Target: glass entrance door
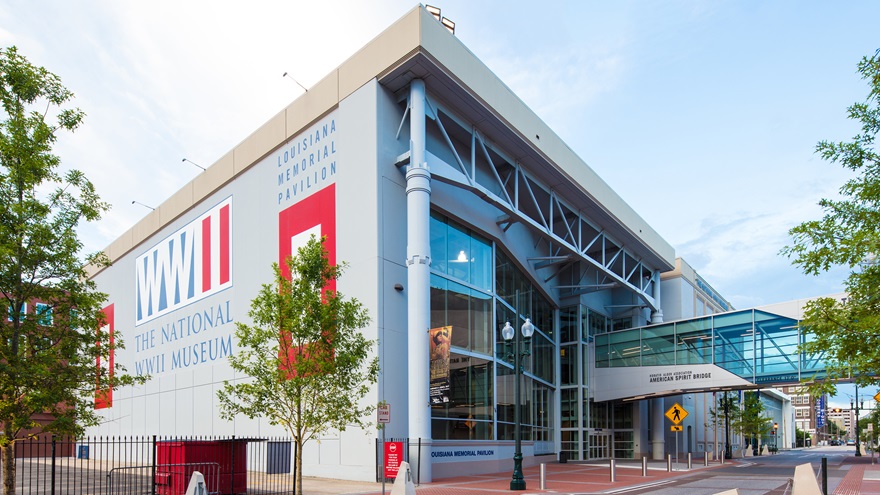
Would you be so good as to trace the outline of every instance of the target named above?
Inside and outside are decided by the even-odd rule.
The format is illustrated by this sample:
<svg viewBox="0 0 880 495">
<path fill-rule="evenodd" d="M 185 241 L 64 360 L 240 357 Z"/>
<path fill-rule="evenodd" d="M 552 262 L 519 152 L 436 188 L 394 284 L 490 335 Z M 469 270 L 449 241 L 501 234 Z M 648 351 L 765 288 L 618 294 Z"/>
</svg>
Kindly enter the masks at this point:
<svg viewBox="0 0 880 495">
<path fill-rule="evenodd" d="M 611 434 L 610 432 L 600 432 L 598 433 L 590 432 L 589 437 L 589 459 L 605 459 L 610 458 Z"/>
</svg>

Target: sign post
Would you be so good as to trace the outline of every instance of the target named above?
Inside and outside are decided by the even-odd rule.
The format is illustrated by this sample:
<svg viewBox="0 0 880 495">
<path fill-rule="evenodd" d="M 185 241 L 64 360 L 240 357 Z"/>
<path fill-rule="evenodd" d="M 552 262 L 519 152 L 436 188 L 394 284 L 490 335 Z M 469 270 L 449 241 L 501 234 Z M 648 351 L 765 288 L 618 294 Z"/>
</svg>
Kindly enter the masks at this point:
<svg viewBox="0 0 880 495">
<path fill-rule="evenodd" d="M 385 495 L 385 483 L 387 466 L 386 425 L 390 423 L 391 413 L 390 404 L 386 403 L 382 403 L 377 408 L 377 422 L 381 425 L 382 433 L 382 453 L 383 451 L 382 460 L 382 494 Z"/>
<path fill-rule="evenodd" d="M 682 432 L 683 428 L 680 424 L 689 414 L 687 410 L 683 408 L 680 404 L 674 402 L 674 405 L 666 411 L 665 416 L 674 424 L 671 427 L 671 431 L 676 433 L 675 435 L 676 445 L 676 464 L 679 464 L 679 437 L 677 433 Z"/>
</svg>

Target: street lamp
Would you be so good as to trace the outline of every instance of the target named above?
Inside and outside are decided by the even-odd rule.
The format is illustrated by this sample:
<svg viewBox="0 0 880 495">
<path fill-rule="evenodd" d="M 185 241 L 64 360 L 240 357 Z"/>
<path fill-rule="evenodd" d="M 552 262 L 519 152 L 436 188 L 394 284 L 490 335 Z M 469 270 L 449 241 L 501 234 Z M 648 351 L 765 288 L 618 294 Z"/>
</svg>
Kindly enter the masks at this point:
<svg viewBox="0 0 880 495">
<path fill-rule="evenodd" d="M 855 441 L 856 449 L 855 456 L 859 457 L 862 456 L 860 445 L 859 413 L 858 385 L 856 383 L 855 388 L 855 429 Z M 853 402 L 851 399 L 851 411 L 853 408 Z"/>
<path fill-rule="evenodd" d="M 730 443 L 730 405 L 729 403 L 730 399 L 728 393 L 726 390 L 722 398 L 724 411 L 725 421 L 725 451 L 724 453 L 725 459 L 732 459 L 732 447 Z"/>
<path fill-rule="evenodd" d="M 521 376 L 523 371 L 521 361 L 522 357 L 530 356 L 529 342 L 534 332 L 534 326 L 528 317 L 521 328 L 522 340 L 508 321 L 501 331 L 507 353 L 507 360 L 514 359 L 515 396 L 514 401 L 515 442 L 514 469 L 510 485 L 510 490 L 526 490 L 526 485 L 522 470 L 521 431 Z M 511 344 L 513 348 L 511 353 Z"/>
<path fill-rule="evenodd" d="M 775 454 L 777 450 L 778 452 L 778 435 L 777 437 L 778 431 L 778 426 L 779 426 L 777 422 L 774 422 L 773 428 L 774 448 L 774 452 Z"/>
</svg>

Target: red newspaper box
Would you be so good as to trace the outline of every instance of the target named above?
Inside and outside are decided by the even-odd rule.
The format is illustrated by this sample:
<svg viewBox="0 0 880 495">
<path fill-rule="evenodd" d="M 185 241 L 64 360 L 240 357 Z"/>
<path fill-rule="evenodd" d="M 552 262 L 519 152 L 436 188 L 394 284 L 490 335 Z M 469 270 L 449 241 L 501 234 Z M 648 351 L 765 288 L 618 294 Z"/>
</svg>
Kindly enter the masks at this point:
<svg viewBox="0 0 880 495">
<path fill-rule="evenodd" d="M 247 488 L 246 452 L 247 439 L 230 440 L 182 440 L 160 441 L 156 443 L 156 475 L 154 481 L 156 485 L 156 493 L 160 495 L 184 495 L 193 471 L 200 471 L 205 477 L 208 492 L 229 495 L 244 494 Z"/>
</svg>

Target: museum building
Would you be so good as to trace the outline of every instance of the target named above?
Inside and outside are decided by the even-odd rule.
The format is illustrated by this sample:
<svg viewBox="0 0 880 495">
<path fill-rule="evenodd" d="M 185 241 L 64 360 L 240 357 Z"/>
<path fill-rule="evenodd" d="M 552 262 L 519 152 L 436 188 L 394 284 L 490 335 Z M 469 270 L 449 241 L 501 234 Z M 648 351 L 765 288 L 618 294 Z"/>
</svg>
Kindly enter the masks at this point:
<svg viewBox="0 0 880 495">
<path fill-rule="evenodd" d="M 410 438 L 409 457 L 422 482 L 463 472 L 491 472 L 509 469 L 513 452 L 516 374 L 501 333 L 508 321 L 518 332 L 527 320 L 535 329 L 522 367 L 520 412 L 527 465 L 565 452 L 569 459 L 663 456 L 667 437 L 650 433 L 663 427 L 665 388 L 643 401 L 606 392 L 621 384 L 613 361 L 595 351 L 597 336 L 663 322 L 664 308 L 677 319 L 715 314 L 733 309 L 709 284 L 677 259 L 673 249 L 449 30 L 421 5 L 401 18 L 126 232 L 105 250 L 114 264 L 92 274 L 100 290 L 108 294 L 109 326 L 126 344 L 112 358 L 134 373 L 152 376 L 145 385 L 118 389 L 98 406 L 107 421 L 89 432 L 104 435 L 231 435 L 253 437 L 284 434 L 265 419 L 219 418 L 217 392 L 225 381 L 248 380 L 232 371 L 226 359 L 236 352 L 235 322 L 244 320 L 260 285 L 271 281 L 271 264 L 294 254 L 311 234 L 325 236 L 331 262 L 346 262 L 347 268 L 335 289 L 362 302 L 373 320 L 363 333 L 376 341 L 382 374 L 367 401 L 392 405 L 387 436 Z M 304 475 L 374 480 L 376 429 L 349 428 L 306 445 Z M 446 344 L 445 376 L 432 376 L 431 342 Z M 728 385 L 751 385 L 717 373 L 703 381 L 732 380 Z"/>
</svg>

